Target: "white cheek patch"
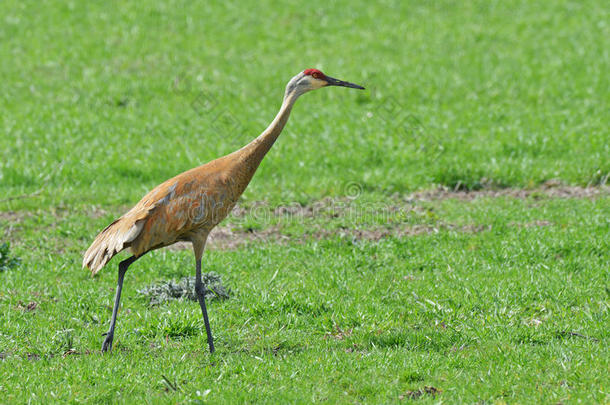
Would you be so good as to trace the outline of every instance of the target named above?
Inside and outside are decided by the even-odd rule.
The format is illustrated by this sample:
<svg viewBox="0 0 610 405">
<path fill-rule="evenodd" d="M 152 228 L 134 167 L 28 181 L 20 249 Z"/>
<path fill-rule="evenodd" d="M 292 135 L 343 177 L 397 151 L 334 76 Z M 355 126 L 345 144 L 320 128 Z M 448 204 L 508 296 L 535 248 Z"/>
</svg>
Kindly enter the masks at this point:
<svg viewBox="0 0 610 405">
<path fill-rule="evenodd" d="M 311 81 L 311 85 L 313 89 L 318 89 L 325 86 L 327 84 L 325 81 L 317 79 L 312 78 Z"/>
</svg>

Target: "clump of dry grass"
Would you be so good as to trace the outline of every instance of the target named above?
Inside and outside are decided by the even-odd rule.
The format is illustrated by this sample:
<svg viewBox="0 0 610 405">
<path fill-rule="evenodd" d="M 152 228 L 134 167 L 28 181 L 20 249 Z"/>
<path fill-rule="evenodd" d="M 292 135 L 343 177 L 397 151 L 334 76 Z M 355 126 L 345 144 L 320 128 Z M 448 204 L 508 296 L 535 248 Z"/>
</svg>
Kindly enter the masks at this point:
<svg viewBox="0 0 610 405">
<path fill-rule="evenodd" d="M 150 305 L 158 305 L 171 300 L 182 299 L 187 299 L 196 301 L 197 297 L 195 291 L 195 276 L 184 277 L 178 282 L 171 280 L 153 284 L 137 291 L 141 294 L 148 297 Z M 231 290 L 223 285 L 220 275 L 213 272 L 203 273 L 203 282 L 206 290 L 205 295 L 205 299 L 216 300 L 222 300 L 230 298 Z"/>
</svg>

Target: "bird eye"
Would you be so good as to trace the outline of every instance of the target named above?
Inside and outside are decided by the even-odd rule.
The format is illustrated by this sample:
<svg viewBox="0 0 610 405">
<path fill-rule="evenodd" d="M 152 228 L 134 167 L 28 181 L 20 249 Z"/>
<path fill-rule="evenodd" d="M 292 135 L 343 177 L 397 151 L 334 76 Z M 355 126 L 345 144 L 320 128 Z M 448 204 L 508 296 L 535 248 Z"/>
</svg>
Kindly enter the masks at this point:
<svg viewBox="0 0 610 405">
<path fill-rule="evenodd" d="M 321 79 L 321 74 L 318 72 L 314 72 L 312 75 L 313 78 L 317 79 Z"/>
</svg>

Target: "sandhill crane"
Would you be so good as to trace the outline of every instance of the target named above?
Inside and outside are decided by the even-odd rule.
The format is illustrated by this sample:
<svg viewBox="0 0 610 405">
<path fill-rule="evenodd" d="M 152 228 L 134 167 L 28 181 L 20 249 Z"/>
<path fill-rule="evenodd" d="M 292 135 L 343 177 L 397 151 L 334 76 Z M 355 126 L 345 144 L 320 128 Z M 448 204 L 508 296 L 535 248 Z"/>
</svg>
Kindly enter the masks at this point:
<svg viewBox="0 0 610 405">
<path fill-rule="evenodd" d="M 281 108 L 272 122 L 259 136 L 242 148 L 230 154 L 178 175 L 157 186 L 147 194 L 129 211 L 102 230 L 84 255 L 83 264 L 94 275 L 118 253 L 129 248 L 132 255 L 118 264 L 118 280 L 110 326 L 102 346 L 102 353 L 112 349 L 116 320 L 124 277 L 128 267 L 147 252 L 173 244 L 179 241 L 191 241 L 196 261 L 195 290 L 204 320 L 210 353 L 215 351 L 205 301 L 201 270 L 201 260 L 207 238 L 211 230 L 228 215 L 249 183 L 262 160 L 284 128 L 296 99 L 306 92 L 328 86 L 339 86 L 360 89 L 364 87 L 327 76 L 318 69 L 307 69 L 293 77 L 287 84 Z"/>
</svg>

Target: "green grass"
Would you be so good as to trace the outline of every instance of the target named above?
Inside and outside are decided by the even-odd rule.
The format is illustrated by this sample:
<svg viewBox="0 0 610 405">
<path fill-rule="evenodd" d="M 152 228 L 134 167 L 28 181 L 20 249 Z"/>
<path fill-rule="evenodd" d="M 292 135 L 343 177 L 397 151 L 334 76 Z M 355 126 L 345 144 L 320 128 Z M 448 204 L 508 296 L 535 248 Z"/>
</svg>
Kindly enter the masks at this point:
<svg viewBox="0 0 610 405">
<path fill-rule="evenodd" d="M 610 60 L 608 10 L 601 1 L 567 2 L 472 2 L 465 5 L 450 1 L 418 2 L 311 2 L 296 5 L 279 1 L 263 1 L 253 10 L 236 1 L 204 3 L 174 1 L 162 6 L 149 2 L 126 4 L 4 1 L 0 7 L 4 17 L 0 29 L 0 73 L 2 77 L 0 132 L 0 195 L 13 196 L 41 190 L 41 196 L 33 205 L 131 203 L 164 179 L 240 147 L 262 131 L 278 110 L 286 81 L 303 68 L 317 66 L 332 75 L 366 85 L 370 89 L 364 93 L 342 89 L 325 89 L 299 99 L 285 133 L 260 169 L 244 198 L 306 201 L 329 195 L 342 195 L 346 183 L 356 181 L 368 190 L 382 194 L 418 189 L 435 183 L 476 189 L 487 182 L 500 186 L 532 186 L 554 177 L 579 185 L 602 183 L 610 171 L 607 129 Z"/>
<path fill-rule="evenodd" d="M 191 252 L 156 251 L 137 262 L 128 273 L 114 352 L 103 357 L 98 350 L 110 313 L 116 271 L 113 265 L 95 280 L 79 269 L 82 235 L 92 234 L 97 225 L 78 212 L 55 223 L 34 216 L 23 220 L 16 234 L 25 265 L 4 273 L 0 305 L 3 321 L 1 344 L 3 381 L 0 389 L 6 399 L 17 402 L 53 396 L 59 401 L 188 402 L 203 396 L 212 403 L 244 401 L 281 402 L 397 402 L 400 395 L 430 385 L 442 390 L 442 399 L 449 402 L 504 401 L 510 402 L 607 401 L 608 335 L 608 197 L 597 200 L 571 199 L 483 199 L 465 203 L 454 200 L 415 204 L 436 216 L 410 214 L 405 224 L 491 225 L 491 229 L 473 232 L 446 230 L 402 239 L 390 238 L 375 242 L 337 237 L 326 240 L 307 239 L 307 232 L 325 222 L 329 230 L 341 223 L 343 218 L 290 221 L 281 225 L 282 232 L 304 238 L 305 242 L 286 245 L 256 243 L 235 251 L 215 251 L 205 254 L 205 269 L 220 273 L 234 293 L 230 300 L 210 303 L 211 322 L 217 341 L 217 354 L 209 357 L 198 305 L 193 302 L 175 302 L 153 307 L 136 290 L 161 279 L 175 278 L 194 272 Z M 53 237 L 41 245 L 64 250 L 61 256 L 25 249 L 47 234 Z M 164 376 L 180 388 L 175 391 L 164 382 Z M 34 311 L 23 309 L 30 301 L 38 304 Z"/>
<path fill-rule="evenodd" d="M 523 199 L 504 197 L 472 200 L 405 201 L 407 192 L 441 186 L 453 189 L 534 188 L 554 178 L 565 184 L 604 186 L 610 172 L 610 139 L 608 132 L 610 49 L 609 10 L 603 1 L 439 1 L 323 2 L 261 1 L 254 7 L 241 2 L 85 2 L 8 0 L 0 3 L 0 244 L 10 242 L 9 256 L 21 259 L 0 274 L 0 396 L 6 403 L 240 403 L 395 403 L 416 398 L 419 403 L 538 403 L 609 402 L 609 282 L 610 200 L 606 188 L 598 198 L 552 198 L 543 193 Z M 277 112 L 287 80 L 302 69 L 316 66 L 330 75 L 367 86 L 366 92 L 329 88 L 302 96 L 286 129 L 262 165 L 241 201 L 247 207 L 266 200 L 272 209 L 282 203 L 313 203 L 325 197 L 358 197 L 337 215 L 324 210 L 312 217 L 260 215 L 229 219 L 228 225 L 238 230 L 274 231 L 281 239 L 206 252 L 204 268 L 219 273 L 233 294 L 229 300 L 209 304 L 218 353 L 209 356 L 198 304 L 186 300 L 151 307 L 136 291 L 152 283 L 194 274 L 192 252 L 161 250 L 142 258 L 128 271 L 113 353 L 98 353 L 111 312 L 117 259 L 94 280 L 80 268 L 82 254 L 97 232 L 155 185 L 178 173 L 235 150 L 260 133 Z M 358 237 L 353 231 L 390 231 L 387 238 Z M 397 236 L 391 231 L 420 229 L 411 236 Z M 437 396 L 425 393 L 426 385 L 442 390 Z"/>
</svg>

